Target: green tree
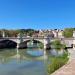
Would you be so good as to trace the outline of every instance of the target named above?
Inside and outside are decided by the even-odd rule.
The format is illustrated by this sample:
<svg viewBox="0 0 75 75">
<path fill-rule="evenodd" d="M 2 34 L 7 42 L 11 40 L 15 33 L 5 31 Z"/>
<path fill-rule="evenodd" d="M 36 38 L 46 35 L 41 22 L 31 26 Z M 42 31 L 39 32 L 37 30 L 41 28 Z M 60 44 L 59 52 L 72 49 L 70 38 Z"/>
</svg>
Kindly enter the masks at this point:
<svg viewBox="0 0 75 75">
<path fill-rule="evenodd" d="M 54 41 L 50 44 L 54 47 L 53 48 L 60 50 L 61 49 L 63 49 L 67 46 L 64 44 L 62 44 L 60 40 L 56 40 Z"/>
<path fill-rule="evenodd" d="M 51 43 L 51 44 L 53 48 L 57 50 L 57 55 L 58 53 L 58 51 L 63 50 L 63 53 L 66 46 L 65 44 L 62 44 L 60 40 L 56 40 Z"/>
<path fill-rule="evenodd" d="M 65 30 L 64 28 L 63 35 L 64 37 L 69 38 L 73 37 L 73 32 L 74 28 L 66 28 Z"/>
<path fill-rule="evenodd" d="M 51 44 L 53 48 L 60 50 L 61 48 L 61 42 L 58 40 L 56 40 L 51 43 Z"/>
</svg>

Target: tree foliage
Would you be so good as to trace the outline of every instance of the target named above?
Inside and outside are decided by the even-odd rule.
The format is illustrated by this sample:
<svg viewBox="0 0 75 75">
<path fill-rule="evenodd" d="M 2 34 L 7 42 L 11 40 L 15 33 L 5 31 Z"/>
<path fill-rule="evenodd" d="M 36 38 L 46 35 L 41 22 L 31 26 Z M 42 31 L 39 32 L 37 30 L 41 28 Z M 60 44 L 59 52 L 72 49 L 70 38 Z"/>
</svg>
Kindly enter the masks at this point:
<svg viewBox="0 0 75 75">
<path fill-rule="evenodd" d="M 19 33 L 25 35 L 32 36 L 35 31 L 36 33 L 36 30 L 30 29 L 23 29 L 11 30 L 2 29 L 1 31 L 0 29 L 0 37 L 2 37 L 2 32 L 4 31 L 5 32 L 5 36 L 8 37 L 17 37 Z"/>
<path fill-rule="evenodd" d="M 66 45 L 61 43 L 61 41 L 60 40 L 56 40 L 51 43 L 51 44 L 53 47 L 54 48 L 58 50 L 63 49 L 67 46 Z"/>
<path fill-rule="evenodd" d="M 64 28 L 63 35 L 64 37 L 69 38 L 73 37 L 73 32 L 75 29 L 73 28 L 66 28 L 65 30 Z"/>
</svg>

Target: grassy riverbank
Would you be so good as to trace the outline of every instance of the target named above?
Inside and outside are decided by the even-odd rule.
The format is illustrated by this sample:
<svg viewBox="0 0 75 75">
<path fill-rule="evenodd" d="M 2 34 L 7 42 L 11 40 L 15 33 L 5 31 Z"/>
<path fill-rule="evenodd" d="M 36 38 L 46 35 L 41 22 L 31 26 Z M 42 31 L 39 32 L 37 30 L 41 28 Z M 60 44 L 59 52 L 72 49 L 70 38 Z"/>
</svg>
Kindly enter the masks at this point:
<svg viewBox="0 0 75 75">
<path fill-rule="evenodd" d="M 66 64 L 69 58 L 68 57 L 68 53 L 66 52 L 62 55 L 64 56 L 53 57 L 55 56 L 50 56 L 49 60 L 52 62 L 48 65 L 48 73 L 49 75 L 54 72 L 65 64 Z"/>
</svg>

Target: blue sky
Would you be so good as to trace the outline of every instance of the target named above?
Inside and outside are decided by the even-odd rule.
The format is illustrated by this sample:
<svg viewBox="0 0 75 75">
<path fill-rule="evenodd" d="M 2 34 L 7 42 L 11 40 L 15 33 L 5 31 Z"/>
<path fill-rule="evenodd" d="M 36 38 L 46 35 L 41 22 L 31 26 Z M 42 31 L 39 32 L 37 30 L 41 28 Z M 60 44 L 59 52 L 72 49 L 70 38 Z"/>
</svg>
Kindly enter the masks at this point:
<svg viewBox="0 0 75 75">
<path fill-rule="evenodd" d="M 55 28 L 62 29 L 68 27 L 75 27 L 75 0 L 0 0 L 0 29 L 4 29 L 2 28 L 9 29 L 17 29 L 15 28 L 19 29 L 17 28 L 21 29 L 25 28 L 25 29 L 29 28 L 38 29 L 57 29 Z"/>
</svg>

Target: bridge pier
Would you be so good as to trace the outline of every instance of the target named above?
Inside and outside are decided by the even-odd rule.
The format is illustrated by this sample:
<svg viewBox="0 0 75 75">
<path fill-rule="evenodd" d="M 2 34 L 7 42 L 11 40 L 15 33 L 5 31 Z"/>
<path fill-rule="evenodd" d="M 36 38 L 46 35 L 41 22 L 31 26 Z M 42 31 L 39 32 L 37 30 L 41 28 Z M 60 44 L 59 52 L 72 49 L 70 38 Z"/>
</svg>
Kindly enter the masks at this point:
<svg viewBox="0 0 75 75">
<path fill-rule="evenodd" d="M 4 39 L 5 35 L 5 32 L 3 30 L 2 32 L 2 36 Z"/>
<path fill-rule="evenodd" d="M 44 38 L 44 49 L 48 49 L 47 48 L 46 44 L 47 46 L 47 42 Z"/>
<path fill-rule="evenodd" d="M 45 40 L 44 38 L 44 49 L 49 49 L 50 48 L 49 43 L 50 45 L 50 38 L 48 37 L 47 36 Z"/>
<path fill-rule="evenodd" d="M 46 48 L 47 50 L 47 41 L 48 40 L 44 39 L 44 59 L 47 59 Z"/>
<path fill-rule="evenodd" d="M 75 50 L 75 31 L 73 31 L 73 39 L 74 37 L 73 44 L 73 50 Z"/>
<path fill-rule="evenodd" d="M 75 38 L 73 41 L 73 50 L 75 50 Z"/>
<path fill-rule="evenodd" d="M 19 43 L 17 43 L 17 47 L 15 48 L 19 49 Z"/>
<path fill-rule="evenodd" d="M 44 49 L 47 49 L 46 45 L 44 43 Z"/>
</svg>

